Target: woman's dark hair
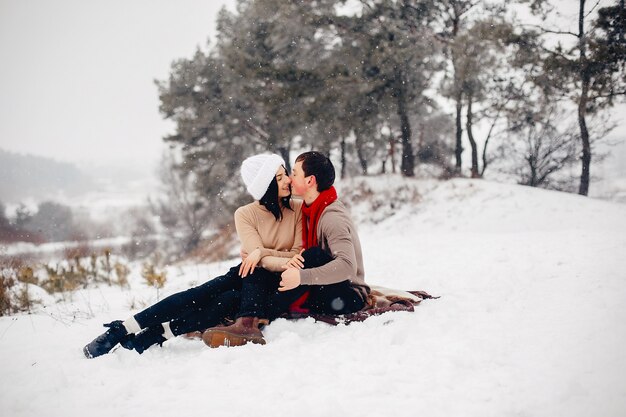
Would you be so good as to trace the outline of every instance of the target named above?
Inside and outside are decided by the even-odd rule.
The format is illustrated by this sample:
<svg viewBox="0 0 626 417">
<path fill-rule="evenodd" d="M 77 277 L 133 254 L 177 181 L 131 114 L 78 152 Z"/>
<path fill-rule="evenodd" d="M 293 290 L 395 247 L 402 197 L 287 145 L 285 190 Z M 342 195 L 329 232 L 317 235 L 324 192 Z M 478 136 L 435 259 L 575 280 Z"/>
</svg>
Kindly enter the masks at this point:
<svg viewBox="0 0 626 417">
<path fill-rule="evenodd" d="M 335 170 L 333 164 L 327 156 L 317 151 L 311 151 L 301 154 L 296 158 L 296 162 L 302 162 L 302 168 L 305 176 L 309 176 L 314 175 L 317 182 L 317 191 L 321 192 L 327 190 L 333 185 L 335 178 Z"/>
<path fill-rule="evenodd" d="M 282 219 L 282 207 L 293 210 L 290 204 L 290 196 L 280 198 L 280 205 L 278 199 L 278 183 L 275 176 L 270 183 L 266 192 L 263 196 L 258 202 L 267 209 L 273 214 L 277 221 Z"/>
</svg>

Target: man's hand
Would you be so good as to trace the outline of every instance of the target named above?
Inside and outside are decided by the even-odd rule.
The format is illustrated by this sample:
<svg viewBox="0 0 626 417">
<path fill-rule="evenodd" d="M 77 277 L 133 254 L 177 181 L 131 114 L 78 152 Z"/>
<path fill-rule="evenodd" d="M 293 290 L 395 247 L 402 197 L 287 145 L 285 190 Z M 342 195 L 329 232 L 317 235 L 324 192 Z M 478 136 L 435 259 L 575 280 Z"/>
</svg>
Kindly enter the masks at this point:
<svg viewBox="0 0 626 417">
<path fill-rule="evenodd" d="M 239 270 L 239 274 L 243 279 L 249 274 L 253 273 L 255 268 L 259 262 L 261 258 L 261 252 L 259 248 L 258 248 L 253 251 L 243 260 Z"/>
<path fill-rule="evenodd" d="M 302 269 L 304 266 L 304 259 L 301 254 L 303 253 L 304 249 L 302 249 L 299 254 L 294 255 L 289 261 L 287 261 L 283 267 L 285 269 L 291 268 Z"/>
<path fill-rule="evenodd" d="M 301 282 L 300 273 L 299 269 L 293 268 L 289 268 L 281 274 L 281 279 L 278 290 L 281 291 L 287 291 L 295 288 L 299 286 Z"/>
</svg>

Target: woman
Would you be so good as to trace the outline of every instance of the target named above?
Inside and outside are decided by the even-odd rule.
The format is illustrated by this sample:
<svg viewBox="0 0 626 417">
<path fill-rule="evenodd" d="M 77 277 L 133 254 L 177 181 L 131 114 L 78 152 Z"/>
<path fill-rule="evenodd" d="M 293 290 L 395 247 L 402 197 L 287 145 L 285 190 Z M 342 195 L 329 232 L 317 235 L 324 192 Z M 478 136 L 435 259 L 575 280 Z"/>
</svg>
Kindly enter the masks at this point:
<svg viewBox="0 0 626 417">
<path fill-rule="evenodd" d="M 161 344 L 166 340 L 182 334 L 211 327 L 224 322 L 225 318 L 237 318 L 237 323 L 247 326 L 254 326 L 256 331 L 251 331 L 250 342 L 264 343 L 258 327 L 259 318 L 265 317 L 265 301 L 271 286 L 267 286 L 268 271 L 278 273 L 284 270 L 287 264 L 299 264 L 302 239 L 301 201 L 291 201 L 290 180 L 281 157 L 274 154 L 262 154 L 250 157 L 242 162 L 241 175 L 248 191 L 257 201 L 239 208 L 235 213 L 235 224 L 241 244 L 242 263 L 232 268 L 224 275 L 213 279 L 199 286 L 172 295 L 123 321 L 119 320 L 106 324 L 109 329 L 84 347 L 83 351 L 86 357 L 93 358 L 108 353 L 119 343 L 124 347 L 141 353 L 154 344 Z"/>
</svg>

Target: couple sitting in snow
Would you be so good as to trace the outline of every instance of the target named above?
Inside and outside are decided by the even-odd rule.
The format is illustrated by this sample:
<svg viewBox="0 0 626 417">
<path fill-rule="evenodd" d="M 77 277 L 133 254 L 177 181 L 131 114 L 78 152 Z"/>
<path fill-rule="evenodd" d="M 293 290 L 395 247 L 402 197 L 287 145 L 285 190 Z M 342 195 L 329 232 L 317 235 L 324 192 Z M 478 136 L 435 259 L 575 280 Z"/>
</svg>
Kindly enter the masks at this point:
<svg viewBox="0 0 626 417">
<path fill-rule="evenodd" d="M 332 316 L 355 313 L 366 307 L 370 290 L 364 279 L 364 270 L 359 238 L 346 207 L 339 201 L 334 187 L 335 171 L 331 161 L 320 152 L 306 152 L 297 157 L 291 177 L 286 172 L 282 158 L 277 155 L 262 154 L 250 157 L 241 164 L 241 175 L 248 191 L 257 201 L 239 208 L 235 213 L 235 224 L 242 248 L 242 263 L 226 273 L 199 286 L 172 295 L 123 321 L 119 320 L 104 325 L 110 329 L 82 348 L 86 357 L 93 358 L 108 353 L 118 344 L 141 353 L 151 346 L 176 336 L 206 329 L 202 335 L 204 342 L 211 347 L 244 345 L 249 342 L 265 344 L 260 326 L 288 312 L 309 313 Z M 291 189 L 305 201 L 291 200 Z M 229 320 L 236 319 L 233 325 L 225 325 Z"/>
</svg>

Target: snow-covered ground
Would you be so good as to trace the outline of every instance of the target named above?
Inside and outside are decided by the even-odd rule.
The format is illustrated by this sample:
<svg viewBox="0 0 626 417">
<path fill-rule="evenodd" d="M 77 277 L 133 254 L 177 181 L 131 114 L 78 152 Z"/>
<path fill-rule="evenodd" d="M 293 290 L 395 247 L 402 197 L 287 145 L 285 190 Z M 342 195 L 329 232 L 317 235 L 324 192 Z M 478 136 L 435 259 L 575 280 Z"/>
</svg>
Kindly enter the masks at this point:
<svg viewBox="0 0 626 417">
<path fill-rule="evenodd" d="M 114 238 L 105 238 L 93 240 L 87 242 L 77 241 L 53 242 L 41 244 L 37 245 L 29 242 L 19 242 L 10 244 L 6 246 L 0 246 L 0 255 L 13 256 L 24 254 L 49 253 L 61 253 L 66 250 L 79 247 L 87 244 L 93 248 L 97 248 L 118 247 L 131 241 L 130 237 L 119 236 Z"/>
<path fill-rule="evenodd" d="M 39 313 L 0 318 L 0 414 L 4 416 L 157 416 L 161 415 L 256 416 L 380 416 L 384 415 L 471 416 L 626 416 L 626 354 L 626 205 L 531 188 L 462 179 L 445 182 L 402 180 L 396 177 L 371 178 L 363 186 L 382 198 L 353 205 L 354 214 L 359 220 L 368 282 L 389 287 L 425 290 L 442 298 L 424 301 L 413 313 L 391 313 L 347 326 L 333 327 L 309 320 L 293 322 L 278 320 L 264 330 L 268 345 L 209 349 L 201 342 L 178 338 L 141 355 L 122 349 L 92 361 L 84 358 L 80 348 L 104 330 L 100 323 L 122 319 L 155 300 L 156 292 L 142 283 L 137 266 L 130 277 L 132 291 L 103 286 L 74 293 L 68 302 L 47 304 Z M 225 272 L 233 262 L 171 267 L 161 297 Z M 399 210 L 394 195 L 407 202 Z"/>
</svg>

